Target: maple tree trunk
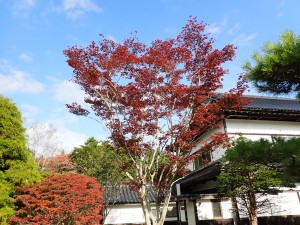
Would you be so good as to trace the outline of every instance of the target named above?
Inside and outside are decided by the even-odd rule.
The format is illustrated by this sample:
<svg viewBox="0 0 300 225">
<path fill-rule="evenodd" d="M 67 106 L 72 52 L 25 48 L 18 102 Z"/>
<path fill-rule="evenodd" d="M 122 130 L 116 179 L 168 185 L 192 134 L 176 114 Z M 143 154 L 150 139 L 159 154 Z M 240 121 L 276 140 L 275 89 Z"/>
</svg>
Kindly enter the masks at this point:
<svg viewBox="0 0 300 225">
<path fill-rule="evenodd" d="M 151 216 L 152 218 L 151 211 L 150 205 L 148 200 L 147 202 L 147 200 L 148 194 L 146 188 L 144 184 L 139 190 L 141 198 L 141 203 L 143 212 L 145 219 L 145 224 L 148 225 L 153 225 L 153 223 L 151 221 Z"/>
<path fill-rule="evenodd" d="M 237 109 L 246 104 L 246 100 L 241 100 L 241 96 L 247 87 L 241 74 L 236 87 L 230 90 L 229 94 L 219 95 L 215 93 L 223 86 L 221 81 L 227 70 L 222 68 L 221 64 L 234 58 L 235 47 L 230 44 L 219 50 L 213 48 L 213 40 L 208 38 L 204 32 L 205 24 L 197 22 L 196 18 L 191 18 L 176 38 L 153 41 L 149 47 L 141 42 L 135 37 L 125 39 L 122 44 L 106 39 L 102 35 L 98 45 L 94 41 L 86 48 L 71 47 L 63 52 L 68 58 L 68 63 L 73 69 L 74 82 L 81 86 L 87 95 L 85 100 L 95 115 L 90 116 L 90 110 L 84 108 L 76 102 L 67 105 L 69 111 L 76 115 L 91 118 L 105 125 L 110 132 L 110 139 L 131 158 L 137 170 L 131 178 L 139 192 L 146 225 L 162 225 L 165 219 L 172 185 L 176 175 L 184 175 L 184 168 L 192 161 L 191 151 L 198 144 L 193 141 L 197 135 L 211 128 L 215 128 L 223 117 L 223 112 L 228 109 Z M 225 134 L 217 133 L 197 151 L 212 149 L 224 143 L 227 139 Z M 149 191 L 152 186 L 158 189 L 156 198 L 159 210 L 157 219 L 152 213 L 149 196 Z"/>
<path fill-rule="evenodd" d="M 162 208 L 159 221 L 158 221 L 157 225 L 163 225 L 166 217 L 167 212 L 170 199 L 171 195 L 171 188 L 170 188 L 166 196 L 165 197 L 162 207 Z"/>
<path fill-rule="evenodd" d="M 144 214 L 145 220 L 145 225 L 163 225 L 164 223 L 167 212 L 169 201 L 171 193 L 171 189 L 170 189 L 165 197 L 163 202 L 158 206 L 163 208 L 156 214 L 156 218 L 154 215 L 153 217 L 151 205 L 148 199 L 147 200 L 147 196 L 149 196 L 149 193 L 147 193 L 147 188 L 144 186 L 142 186 L 139 191 L 140 191 L 141 201 L 142 209 Z M 156 209 L 157 211 L 157 207 L 156 205 Z"/>
</svg>

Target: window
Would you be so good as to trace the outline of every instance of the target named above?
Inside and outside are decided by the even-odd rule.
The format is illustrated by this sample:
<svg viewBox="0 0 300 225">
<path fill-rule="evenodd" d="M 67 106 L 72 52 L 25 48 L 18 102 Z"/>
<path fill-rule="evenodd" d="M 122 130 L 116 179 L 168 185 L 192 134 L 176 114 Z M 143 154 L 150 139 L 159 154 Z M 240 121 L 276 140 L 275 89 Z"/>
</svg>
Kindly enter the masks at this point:
<svg viewBox="0 0 300 225">
<path fill-rule="evenodd" d="M 211 162 L 211 155 L 210 151 L 203 151 L 200 156 L 196 159 L 195 158 L 194 165 L 194 169 L 196 170 L 200 168 L 202 166 L 210 162 Z"/>
<path fill-rule="evenodd" d="M 212 205 L 213 217 L 216 218 L 222 218 L 222 212 L 221 201 L 219 200 L 211 200 Z"/>
</svg>

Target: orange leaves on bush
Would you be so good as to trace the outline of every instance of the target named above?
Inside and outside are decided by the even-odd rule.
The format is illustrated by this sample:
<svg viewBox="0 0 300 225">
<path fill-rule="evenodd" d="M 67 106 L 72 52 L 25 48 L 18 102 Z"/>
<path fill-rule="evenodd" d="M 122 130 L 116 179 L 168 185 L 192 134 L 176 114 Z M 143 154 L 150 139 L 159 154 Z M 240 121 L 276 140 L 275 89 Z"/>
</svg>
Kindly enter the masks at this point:
<svg viewBox="0 0 300 225">
<path fill-rule="evenodd" d="M 51 176 L 43 181 L 42 183 L 33 185 L 19 189 L 19 193 L 16 199 L 17 211 L 15 216 L 10 220 L 11 224 L 34 224 L 32 225 L 44 224 L 100 224 L 101 219 L 102 199 L 102 189 L 100 184 L 93 178 L 77 174 L 61 174 Z"/>
</svg>

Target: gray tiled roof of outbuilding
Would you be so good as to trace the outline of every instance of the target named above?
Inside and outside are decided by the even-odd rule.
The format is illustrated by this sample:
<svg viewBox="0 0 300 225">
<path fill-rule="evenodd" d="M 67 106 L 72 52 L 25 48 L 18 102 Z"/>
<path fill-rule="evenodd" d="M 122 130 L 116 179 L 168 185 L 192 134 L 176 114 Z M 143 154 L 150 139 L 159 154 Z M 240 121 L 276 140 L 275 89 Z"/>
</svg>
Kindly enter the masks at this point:
<svg viewBox="0 0 300 225">
<path fill-rule="evenodd" d="M 129 204 L 140 203 L 140 201 L 139 196 L 137 192 L 132 186 L 128 185 L 118 185 L 120 186 L 112 187 L 105 187 L 105 195 L 104 202 L 107 202 L 117 204 Z M 153 202 L 155 201 L 153 189 L 151 189 L 150 192 L 150 201 Z"/>
</svg>

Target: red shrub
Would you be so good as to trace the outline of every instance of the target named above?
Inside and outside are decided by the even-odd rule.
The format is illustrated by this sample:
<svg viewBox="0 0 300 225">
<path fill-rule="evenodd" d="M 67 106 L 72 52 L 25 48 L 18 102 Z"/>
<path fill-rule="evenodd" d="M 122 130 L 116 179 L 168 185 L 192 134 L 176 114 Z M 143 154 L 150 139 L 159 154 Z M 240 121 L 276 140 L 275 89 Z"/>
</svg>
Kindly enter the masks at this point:
<svg viewBox="0 0 300 225">
<path fill-rule="evenodd" d="M 35 184 L 24 188 L 20 188 L 16 200 L 17 209 L 16 214 L 11 220 L 11 224 L 30 224 L 34 225 L 45 224 L 65 224 L 100 224 L 101 219 L 102 199 L 102 192 L 101 185 L 93 178 L 77 174 L 60 174 L 51 176 L 43 181 L 41 184 Z"/>
</svg>

